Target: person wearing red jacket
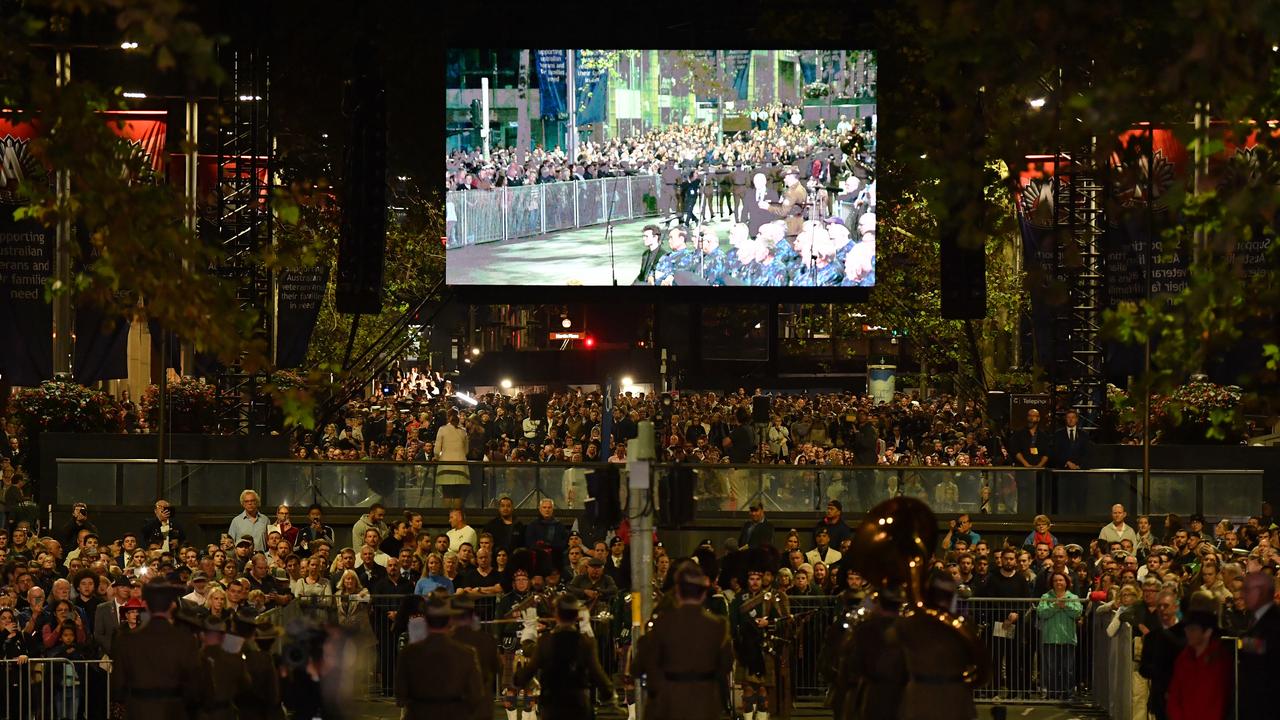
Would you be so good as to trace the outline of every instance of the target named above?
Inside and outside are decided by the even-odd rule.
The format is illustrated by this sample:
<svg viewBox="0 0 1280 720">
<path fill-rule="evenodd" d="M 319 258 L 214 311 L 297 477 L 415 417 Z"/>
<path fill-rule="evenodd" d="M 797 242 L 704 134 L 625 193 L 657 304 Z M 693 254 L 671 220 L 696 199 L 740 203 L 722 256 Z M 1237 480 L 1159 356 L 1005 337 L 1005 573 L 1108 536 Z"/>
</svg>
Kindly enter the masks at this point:
<svg viewBox="0 0 1280 720">
<path fill-rule="evenodd" d="M 1229 706 L 1233 663 L 1230 652 L 1219 637 L 1215 611 L 1192 609 L 1184 621 L 1187 644 L 1177 657 L 1167 699 L 1167 717 L 1171 720 L 1224 720 Z"/>
</svg>

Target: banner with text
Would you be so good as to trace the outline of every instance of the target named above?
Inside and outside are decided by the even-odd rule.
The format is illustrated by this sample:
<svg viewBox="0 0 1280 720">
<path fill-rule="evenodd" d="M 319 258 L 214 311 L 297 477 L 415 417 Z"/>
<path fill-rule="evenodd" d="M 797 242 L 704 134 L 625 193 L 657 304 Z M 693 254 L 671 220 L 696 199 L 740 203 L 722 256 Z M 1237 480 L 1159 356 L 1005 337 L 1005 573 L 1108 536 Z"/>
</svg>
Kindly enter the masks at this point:
<svg viewBox="0 0 1280 720">
<path fill-rule="evenodd" d="M 609 70 L 607 66 L 608 51 L 598 50 L 575 50 L 575 75 L 577 112 L 576 119 L 577 125 L 585 125 L 603 121 L 607 115 Z"/>
<path fill-rule="evenodd" d="M 536 57 L 536 70 L 539 78 L 540 108 L 541 117 L 556 117 L 567 113 L 568 108 L 566 98 L 567 91 L 566 82 L 567 63 L 565 50 L 538 50 Z"/>
<path fill-rule="evenodd" d="M 749 70 L 752 51 L 748 50 L 727 50 L 722 52 L 724 65 L 730 74 L 732 87 L 736 91 L 737 99 L 743 101 L 748 100 L 749 88 Z"/>
<path fill-rule="evenodd" d="M 310 338 L 314 329 L 325 294 L 328 278 L 328 268 L 323 267 L 281 272 L 278 284 L 278 304 L 276 366 L 282 368 L 294 368 L 302 366 L 305 360 Z"/>
</svg>

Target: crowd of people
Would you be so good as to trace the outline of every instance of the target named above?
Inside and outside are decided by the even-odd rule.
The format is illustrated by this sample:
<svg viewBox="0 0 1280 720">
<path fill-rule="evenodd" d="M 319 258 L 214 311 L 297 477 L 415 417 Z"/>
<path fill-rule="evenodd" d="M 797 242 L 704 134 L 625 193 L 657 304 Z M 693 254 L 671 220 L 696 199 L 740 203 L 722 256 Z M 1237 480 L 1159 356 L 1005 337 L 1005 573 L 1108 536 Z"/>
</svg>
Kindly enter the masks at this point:
<svg viewBox="0 0 1280 720">
<path fill-rule="evenodd" d="M 554 501 L 543 498 L 534 517 L 520 517 L 510 497 L 501 498 L 493 515 L 472 522 L 460 508 L 449 513 L 447 528 L 429 529 L 415 510 L 394 516 L 376 504 L 347 531 L 327 524 L 323 507 L 311 506 L 295 525 L 295 509 L 281 505 L 268 517 L 252 489 L 240 494 L 241 511 L 215 543 L 194 543 L 168 500 L 157 500 L 152 520 L 115 538 L 100 535 L 86 505 L 77 503 L 67 523 L 49 530 L 22 521 L 0 532 L 0 648 L 4 659 L 63 657 L 80 661 L 65 675 L 45 675 L 41 682 L 82 686 L 78 702 L 106 708 L 106 699 L 92 694 L 112 682 L 112 697 L 123 703 L 159 701 L 118 688 L 139 676 L 114 670 L 153 649 L 144 627 L 160 619 L 186 631 L 183 645 L 213 666 L 236 665 L 214 682 L 164 700 L 218 702 L 279 708 L 282 689 L 262 687 L 235 662 L 215 653 L 229 635 L 239 637 L 234 655 L 246 642 L 280 650 L 266 619 L 291 612 L 343 631 L 369 691 L 395 697 L 408 708 L 433 693 L 430 669 L 408 660 L 416 643 L 447 625 L 472 648 L 486 709 L 498 690 L 510 716 L 536 714 L 540 691 L 525 666 L 549 628 L 575 629 L 601 664 L 600 701 L 617 685 L 629 704 L 636 690 L 629 666 L 630 592 L 651 592 L 658 616 L 682 606 L 677 557 L 656 537 L 651 588 L 633 587 L 630 519 L 608 526 L 559 518 Z M 1235 690 L 1228 668 L 1239 662 L 1241 718 L 1250 705 L 1280 652 L 1280 612 L 1274 608 L 1280 530 L 1269 504 L 1246 521 L 1138 517 L 1132 525 L 1123 505 L 1088 543 L 1063 542 L 1047 516 L 1036 516 L 1027 535 L 979 536 L 966 513 L 951 521 L 934 553 L 934 568 L 954 579 L 961 614 L 977 629 L 995 669 L 986 691 L 1010 700 L 1067 699 L 1087 684 L 1097 655 L 1095 626 L 1114 636 L 1123 628 L 1143 646 L 1136 670 L 1134 707 L 1162 718 L 1223 718 Z M 788 710 L 798 678 L 818 674 L 834 683 L 842 674 L 840 651 L 845 614 L 882 600 L 863 578 L 851 547 L 855 531 L 835 498 L 811 526 L 777 529 L 757 502 L 737 536 L 702 540 L 691 555 L 706 580 L 700 606 L 728 622 L 740 711 L 755 720 Z M 29 709 L 11 695 L 9 717 L 29 717 Z M 1238 655 L 1229 654 L 1221 636 L 1243 637 Z"/>
<path fill-rule="evenodd" d="M 575 157 L 569 157 L 562 148 L 526 151 L 512 148 L 493 148 L 487 161 L 480 149 L 454 151 L 445 156 L 446 186 L 451 190 L 490 190 L 495 188 L 645 174 L 659 174 L 664 167 L 688 163 L 719 167 L 761 167 L 784 164 L 806 157 L 821 148 L 838 148 L 841 139 L 855 130 L 853 123 L 843 115 L 835 127 L 828 128 L 824 120 L 815 127 L 805 127 L 792 108 L 776 103 L 751 111 L 764 119 L 757 119 L 748 130 L 722 136 L 719 130 L 705 124 L 677 123 L 602 142 L 587 141 L 581 144 Z"/>
</svg>

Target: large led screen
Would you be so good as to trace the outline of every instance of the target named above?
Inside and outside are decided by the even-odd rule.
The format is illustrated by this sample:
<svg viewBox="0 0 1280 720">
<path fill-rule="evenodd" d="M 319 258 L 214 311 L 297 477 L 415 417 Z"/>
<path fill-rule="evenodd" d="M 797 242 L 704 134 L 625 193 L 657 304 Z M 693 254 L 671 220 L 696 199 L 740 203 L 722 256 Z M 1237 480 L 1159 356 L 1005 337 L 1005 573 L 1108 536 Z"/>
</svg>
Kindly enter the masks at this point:
<svg viewBox="0 0 1280 720">
<path fill-rule="evenodd" d="M 697 287 L 830 288 L 871 286 L 875 278 L 876 131 L 876 59 L 873 50 L 731 50 L 451 49 L 446 52 L 446 280 L 454 286 L 595 287 Z"/>
</svg>

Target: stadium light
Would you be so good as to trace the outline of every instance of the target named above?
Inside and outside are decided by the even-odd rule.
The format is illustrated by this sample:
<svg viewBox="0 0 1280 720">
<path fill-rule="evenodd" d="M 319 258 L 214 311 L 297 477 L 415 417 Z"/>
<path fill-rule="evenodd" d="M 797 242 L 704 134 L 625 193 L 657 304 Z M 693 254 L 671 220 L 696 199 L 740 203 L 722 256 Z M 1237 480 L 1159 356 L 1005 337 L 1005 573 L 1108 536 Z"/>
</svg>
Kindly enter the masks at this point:
<svg viewBox="0 0 1280 720">
<path fill-rule="evenodd" d="M 120 48 L 123 50 L 133 50 L 138 49 L 139 45 L 137 42 L 131 41 L 125 41 L 120 44 Z"/>
<path fill-rule="evenodd" d="M 123 92 L 122 95 L 123 97 L 133 99 L 144 99 L 147 97 L 146 93 L 140 92 Z"/>
<path fill-rule="evenodd" d="M 1039 109 L 1043 107 L 1046 103 L 1046 98 L 1041 97 L 1028 100 L 1029 105 L 1034 109 Z"/>
<path fill-rule="evenodd" d="M 628 376 L 621 377 L 621 383 L 624 387 L 628 387 L 634 385 L 632 377 Z"/>
<path fill-rule="evenodd" d="M 500 386 L 505 390 L 510 389 L 513 385 L 512 380 L 508 378 L 505 378 L 500 381 Z"/>
<path fill-rule="evenodd" d="M 480 348 L 474 346 L 471 350 L 471 354 L 474 356 L 479 356 L 481 352 Z"/>
</svg>

